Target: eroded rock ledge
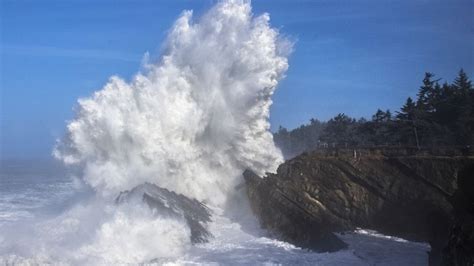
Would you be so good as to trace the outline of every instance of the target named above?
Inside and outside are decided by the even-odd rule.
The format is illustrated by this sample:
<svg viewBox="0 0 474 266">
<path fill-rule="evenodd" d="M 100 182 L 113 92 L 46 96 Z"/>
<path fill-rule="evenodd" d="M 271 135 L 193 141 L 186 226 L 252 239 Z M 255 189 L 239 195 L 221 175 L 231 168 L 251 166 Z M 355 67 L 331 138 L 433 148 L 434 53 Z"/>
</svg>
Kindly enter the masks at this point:
<svg viewBox="0 0 474 266">
<path fill-rule="evenodd" d="M 359 227 L 374 229 L 382 233 L 402 237 L 410 240 L 429 242 L 432 247 L 430 261 L 432 265 L 438 265 L 442 260 L 442 253 L 446 248 L 455 220 L 453 197 L 458 190 L 458 179 L 474 178 L 474 157 L 416 156 L 330 156 L 313 153 L 305 153 L 280 165 L 276 174 L 268 174 L 262 179 L 249 170 L 244 172 L 248 193 L 253 211 L 259 218 L 262 226 L 285 240 L 301 246 L 320 251 L 334 251 L 345 247 L 344 243 L 335 236 L 334 232 L 349 230 Z"/>
<path fill-rule="evenodd" d="M 191 243 L 200 243 L 207 242 L 212 235 L 207 229 L 207 223 L 211 221 L 211 212 L 207 206 L 198 201 L 157 186 L 149 183 L 146 183 L 135 187 L 131 190 L 121 192 L 115 201 L 119 204 L 132 201 L 139 204 L 142 203 L 147 205 L 150 209 L 154 210 L 157 216 L 172 218 L 185 221 L 189 228 L 191 233 Z"/>
</svg>

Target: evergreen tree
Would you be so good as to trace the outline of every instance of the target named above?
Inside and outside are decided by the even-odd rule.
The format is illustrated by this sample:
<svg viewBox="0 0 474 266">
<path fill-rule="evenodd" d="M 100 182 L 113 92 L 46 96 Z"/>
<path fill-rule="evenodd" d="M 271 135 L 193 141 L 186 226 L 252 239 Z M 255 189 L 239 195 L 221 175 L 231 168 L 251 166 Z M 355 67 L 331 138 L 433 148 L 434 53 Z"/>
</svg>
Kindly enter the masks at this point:
<svg viewBox="0 0 474 266">
<path fill-rule="evenodd" d="M 369 134 L 367 138 L 371 144 L 376 145 L 387 145 L 392 142 L 393 138 L 391 132 L 391 124 L 392 116 L 390 110 L 383 111 L 378 109 L 374 115 L 372 116 L 372 120 L 365 125 L 364 126 L 360 125 L 360 126 L 365 132 L 365 134 Z"/>
<path fill-rule="evenodd" d="M 457 78 L 453 81 L 453 87 L 456 92 L 455 102 L 457 109 L 458 118 L 456 122 L 457 142 L 462 145 L 473 144 L 474 140 L 474 106 L 473 89 L 472 84 L 467 75 L 462 68 L 458 74 Z"/>
<path fill-rule="evenodd" d="M 474 145 L 474 90 L 473 85 L 467 74 L 461 69 L 452 84 L 445 82 L 441 85 L 434 78 L 434 74 L 427 72 L 424 77 L 422 86 L 420 86 L 415 100 L 409 97 L 393 118 L 389 110 L 383 111 L 379 108 L 369 121 L 363 118 L 356 120 L 342 113 L 339 114 L 327 122 L 322 122 L 316 119 L 311 119 L 309 124 L 303 125 L 293 130 L 289 131 L 282 127 L 274 135 L 275 142 L 282 150 L 286 156 L 294 156 L 302 152 L 318 148 L 325 145 L 342 147 L 392 145 L 412 145 L 423 146 L 446 145 Z"/>
<path fill-rule="evenodd" d="M 467 75 L 462 68 L 460 70 L 457 77 L 454 81 L 453 83 L 453 87 L 463 93 L 464 93 L 468 94 L 469 92 L 472 88 L 472 84 Z"/>
<path fill-rule="evenodd" d="M 396 118 L 399 120 L 410 121 L 414 120 L 415 116 L 416 108 L 416 106 L 414 102 L 411 97 L 408 97 L 405 104 L 401 107 L 400 112 L 397 112 Z"/>
<path fill-rule="evenodd" d="M 390 121 L 392 118 L 392 116 L 390 110 L 387 109 L 385 112 L 380 109 L 378 109 L 374 115 L 372 117 L 372 122 L 378 123 L 382 123 Z"/>
<path fill-rule="evenodd" d="M 356 129 L 355 125 L 356 123 L 355 119 L 351 118 L 343 113 L 340 113 L 335 117 L 329 120 L 326 127 L 321 136 L 321 140 L 331 145 L 345 147 L 349 146 L 353 146 L 358 143 L 356 143 L 356 136 L 355 138 Z"/>
<path fill-rule="evenodd" d="M 433 81 L 432 79 L 435 75 L 429 72 L 426 72 L 423 81 L 423 85 L 421 86 L 417 95 L 418 96 L 416 105 L 417 105 L 418 110 L 419 109 L 423 112 L 430 112 L 434 111 L 434 105 L 433 107 L 435 96 L 435 85 L 438 81 Z"/>
<path fill-rule="evenodd" d="M 405 104 L 401 109 L 399 113 L 398 111 L 396 117 L 398 121 L 401 139 L 403 141 L 408 144 L 415 144 L 419 149 L 420 145 L 419 137 L 418 135 L 417 120 L 416 116 L 417 110 L 415 102 L 409 96 Z"/>
</svg>

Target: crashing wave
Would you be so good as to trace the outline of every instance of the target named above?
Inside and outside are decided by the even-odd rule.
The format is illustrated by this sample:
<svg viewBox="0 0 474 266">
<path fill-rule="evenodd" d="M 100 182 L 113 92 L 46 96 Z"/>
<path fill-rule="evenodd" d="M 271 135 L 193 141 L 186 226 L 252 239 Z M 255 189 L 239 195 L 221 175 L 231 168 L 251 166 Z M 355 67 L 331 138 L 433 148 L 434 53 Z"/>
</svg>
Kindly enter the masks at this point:
<svg viewBox="0 0 474 266">
<path fill-rule="evenodd" d="M 206 226 L 210 218 L 208 210 L 196 201 L 202 202 L 220 214 L 232 212 L 230 205 L 243 210 L 238 204 L 232 204 L 240 192 L 234 189 L 241 181 L 241 174 L 246 168 L 254 169 L 259 174 L 275 170 L 283 159 L 280 151 L 276 148 L 270 131 L 269 116 L 272 94 L 288 67 L 287 57 L 292 47 L 270 26 L 268 14 L 253 16 L 250 1 L 238 0 L 220 1 L 200 18 L 193 18 L 192 11 L 184 11 L 171 28 L 163 47 L 163 53 L 156 62 L 145 64 L 142 71 L 128 81 L 113 76 L 105 86 L 90 97 L 79 99 L 76 116 L 67 126 L 67 133 L 54 150 L 55 157 L 82 170 L 80 177 L 94 192 L 94 197 L 86 199 L 57 217 L 30 224 L 26 234 L 12 234 L 0 240 L 0 255 L 18 254 L 26 258 L 47 258 L 40 261 L 56 261 L 74 264 L 107 264 L 148 262 L 158 258 L 180 257 L 192 247 L 190 239 L 195 242 L 203 241 L 209 237 Z M 121 204 L 114 204 L 113 199 L 122 191 L 130 190 L 118 198 Z"/>
</svg>

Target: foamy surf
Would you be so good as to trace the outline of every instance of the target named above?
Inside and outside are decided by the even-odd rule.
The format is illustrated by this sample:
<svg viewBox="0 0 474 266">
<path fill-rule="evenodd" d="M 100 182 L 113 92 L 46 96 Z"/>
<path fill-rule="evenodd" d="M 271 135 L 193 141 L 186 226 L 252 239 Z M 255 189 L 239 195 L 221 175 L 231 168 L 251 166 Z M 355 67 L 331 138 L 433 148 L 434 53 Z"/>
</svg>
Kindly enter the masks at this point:
<svg viewBox="0 0 474 266">
<path fill-rule="evenodd" d="M 90 97 L 79 100 L 76 117 L 67 125 L 67 135 L 59 141 L 54 151 L 55 158 L 81 169 L 79 185 L 93 189 L 62 213 L 44 217 L 33 216 L 22 222 L 0 226 L 0 264 L 41 264 L 86 265 L 154 263 L 176 265 L 250 264 L 365 265 L 371 262 L 370 256 L 362 256 L 354 250 L 364 246 L 329 254 L 317 254 L 268 237 L 258 227 L 257 221 L 251 215 L 242 191 L 235 188 L 242 180 L 241 174 L 248 167 L 260 174 L 274 170 L 283 160 L 281 153 L 274 145 L 268 120 L 272 94 L 288 67 L 287 57 L 292 45 L 270 26 L 268 14 L 254 16 L 249 1 L 228 0 L 219 2 L 200 18 L 194 18 L 191 11 L 184 11 L 171 28 L 158 62 L 145 62 L 144 69 L 128 82 L 119 77 L 114 77 L 100 90 Z M 115 199 L 121 191 L 128 190 L 147 182 L 204 202 L 212 209 L 212 219 L 207 228 L 214 236 L 206 243 L 193 245 L 190 240 L 191 230 L 182 219 L 158 216 L 146 204 L 134 203 L 116 205 Z M 415 265 L 420 262 L 398 256 L 392 262 Z M 409 243 L 397 247 L 400 254 L 412 250 Z M 416 253 L 415 259 L 425 258 Z"/>
<path fill-rule="evenodd" d="M 143 69 L 128 82 L 115 76 L 101 89 L 91 96 L 78 101 L 76 117 L 68 123 L 66 136 L 58 142 L 53 155 L 68 165 L 74 165 L 80 169 L 82 181 L 96 193 L 55 218 L 32 222 L 28 236 L 20 236 L 16 241 L 11 234 L 2 243 L 2 248 L 14 250 L 15 256 L 76 264 L 135 263 L 167 260 L 183 256 L 191 246 L 189 229 L 182 220 L 157 216 L 145 205 L 140 203 L 117 206 L 113 200 L 121 192 L 145 183 L 150 183 L 200 201 L 223 213 L 234 205 L 230 201 L 238 197 L 235 188 L 242 181 L 241 174 L 248 167 L 260 173 L 274 170 L 283 159 L 280 151 L 274 145 L 268 120 L 272 94 L 288 67 L 287 58 L 292 46 L 270 26 L 268 13 L 256 16 L 252 13 L 250 1 L 227 0 L 219 2 L 200 18 L 194 18 L 191 11 L 184 11 L 171 28 L 163 48 L 163 53 L 156 62 L 146 62 Z"/>
</svg>

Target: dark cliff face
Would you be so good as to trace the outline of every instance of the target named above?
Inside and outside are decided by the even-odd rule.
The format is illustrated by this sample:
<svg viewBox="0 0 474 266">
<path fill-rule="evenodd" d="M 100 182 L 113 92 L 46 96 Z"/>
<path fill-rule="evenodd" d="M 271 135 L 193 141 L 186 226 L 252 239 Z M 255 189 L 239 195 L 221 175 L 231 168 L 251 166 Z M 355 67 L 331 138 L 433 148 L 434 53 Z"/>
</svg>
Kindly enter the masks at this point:
<svg viewBox="0 0 474 266">
<path fill-rule="evenodd" d="M 314 153 L 301 155 L 281 165 L 276 174 L 268 174 L 263 180 L 248 171 L 244 173 L 247 184 L 247 191 L 254 211 L 259 218 L 263 227 L 268 229 L 288 241 L 317 250 L 326 251 L 336 250 L 344 247 L 332 233 L 360 227 L 374 229 L 385 234 L 398 236 L 412 240 L 429 242 L 432 246 L 431 258 L 433 262 L 440 261 L 439 257 L 450 233 L 450 228 L 455 219 L 452 198 L 458 190 L 458 175 L 474 164 L 474 159 L 466 157 L 404 156 L 326 156 Z"/>
<path fill-rule="evenodd" d="M 276 180 L 268 179 L 263 180 L 250 171 L 245 171 L 244 175 L 247 185 L 247 191 L 250 199 L 251 207 L 254 212 L 260 219 L 261 224 L 263 228 L 267 229 L 276 236 L 284 240 L 302 247 L 318 251 L 327 252 L 335 251 L 347 247 L 345 243 L 336 237 L 326 216 L 320 211 L 319 206 L 312 207 L 312 205 L 305 202 L 298 196 L 298 192 L 289 187 L 280 187 Z"/>
</svg>

